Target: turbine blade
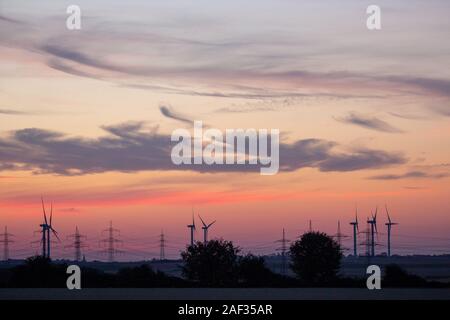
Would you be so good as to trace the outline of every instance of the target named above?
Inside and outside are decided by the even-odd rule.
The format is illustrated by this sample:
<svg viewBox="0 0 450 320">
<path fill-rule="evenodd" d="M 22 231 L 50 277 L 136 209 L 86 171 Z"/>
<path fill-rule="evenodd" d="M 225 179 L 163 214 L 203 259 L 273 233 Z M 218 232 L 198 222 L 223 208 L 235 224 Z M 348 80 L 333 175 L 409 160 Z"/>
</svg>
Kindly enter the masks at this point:
<svg viewBox="0 0 450 320">
<path fill-rule="evenodd" d="M 47 219 L 45 209 L 43 198 L 41 195 L 42 210 L 43 209 L 44 220 L 45 224 L 49 224 L 47 222 Z"/>
<path fill-rule="evenodd" d="M 208 228 L 213 225 L 216 221 L 217 220 L 214 221 L 207 226 Z"/>
<path fill-rule="evenodd" d="M 204 227 L 205 226 L 206 227 L 207 226 L 205 222 L 203 220 L 200 215 L 198 215 Z"/>
<path fill-rule="evenodd" d="M 387 206 L 386 204 L 385 206 L 387 215 L 389 224 L 391 224 L 391 220 Z"/>
<path fill-rule="evenodd" d="M 54 235 L 55 235 L 59 242 L 61 242 L 60 237 L 59 239 L 58 232 L 52 227 L 50 227 L 50 229 Z"/>
<path fill-rule="evenodd" d="M 50 221 L 50 227 L 52 224 L 52 217 L 53 205 L 51 201 L 51 206 Z"/>
</svg>

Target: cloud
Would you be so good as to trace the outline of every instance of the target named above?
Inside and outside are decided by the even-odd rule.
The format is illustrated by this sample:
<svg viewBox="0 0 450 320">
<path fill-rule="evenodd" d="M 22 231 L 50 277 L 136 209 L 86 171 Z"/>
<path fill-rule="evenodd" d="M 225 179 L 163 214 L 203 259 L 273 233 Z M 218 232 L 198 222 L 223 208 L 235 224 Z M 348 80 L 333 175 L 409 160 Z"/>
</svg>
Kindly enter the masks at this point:
<svg viewBox="0 0 450 320">
<path fill-rule="evenodd" d="M 415 186 L 405 186 L 402 188 L 409 190 L 421 190 L 426 189 L 425 187 Z"/>
<path fill-rule="evenodd" d="M 0 15 L 0 21 L 3 21 L 8 23 L 17 24 L 21 24 L 24 22 L 11 18 L 7 17 L 3 15 Z"/>
<path fill-rule="evenodd" d="M 264 37 L 242 39 L 237 35 L 221 40 L 213 39 L 204 34 L 193 36 L 167 34 L 164 29 L 156 29 L 152 34 L 146 29 L 140 29 L 145 23 L 134 28 L 120 28 L 121 24 L 113 26 L 98 23 L 90 28 L 88 32 L 71 36 L 58 34 L 55 30 L 59 30 L 50 22 L 42 26 L 50 34 L 44 37 L 41 27 L 42 22 L 38 20 L 28 26 L 28 30 L 19 32 L 12 23 L 5 23 L 1 43 L 46 55 L 48 67 L 73 75 L 110 81 L 124 87 L 148 90 L 158 90 L 174 94 L 239 99 L 260 99 L 316 97 L 330 99 L 364 98 L 369 99 L 378 99 L 400 94 L 413 96 L 422 95 L 450 98 L 450 80 L 446 79 L 419 77 L 415 76 L 374 74 L 351 71 L 312 72 L 306 67 L 293 64 L 291 59 L 274 59 L 273 49 L 289 51 L 287 47 L 273 48 L 273 44 L 292 45 L 291 41 L 278 41 Z M 238 55 L 236 49 L 250 44 L 264 50 L 256 56 Z M 444 115 L 450 115 L 447 100 L 440 105 L 432 108 L 434 112 Z M 212 91 L 196 90 L 206 85 L 216 90 Z M 161 85 L 147 85 L 149 79 Z M 254 89 L 242 87 L 251 83 Z M 174 88 L 163 85 L 170 83 Z M 162 57 L 160 52 L 168 52 Z M 119 54 L 111 55 L 111 51 Z M 147 46 L 151 40 L 152 46 Z M 118 58 L 124 56 L 128 59 Z"/>
<path fill-rule="evenodd" d="M 38 48 L 43 52 L 48 54 L 54 57 L 78 63 L 79 64 L 95 68 L 108 70 L 121 72 L 121 68 L 107 63 L 90 55 L 68 47 L 61 45 L 56 45 L 47 43 Z"/>
<path fill-rule="evenodd" d="M 449 176 L 449 174 L 447 173 L 438 173 L 434 174 L 421 171 L 411 171 L 401 174 L 389 174 L 377 175 L 369 177 L 368 179 L 375 180 L 390 180 L 409 179 L 413 179 L 417 178 L 422 179 L 439 179 L 444 178 Z"/>
<path fill-rule="evenodd" d="M 74 207 L 70 207 L 66 208 L 62 208 L 58 209 L 58 211 L 63 212 L 67 212 L 71 213 L 80 212 L 80 210 Z"/>
<path fill-rule="evenodd" d="M 389 112 L 390 115 L 400 118 L 410 120 L 422 120 L 427 119 L 427 117 L 423 115 L 414 114 L 399 112 Z"/>
<path fill-rule="evenodd" d="M 165 117 L 179 121 L 189 124 L 192 124 L 193 122 L 194 121 L 177 113 L 169 107 L 165 106 L 160 106 L 159 108 L 161 112 Z"/>
<path fill-rule="evenodd" d="M 360 149 L 355 149 L 352 153 L 344 154 L 338 154 L 332 157 L 326 159 L 320 163 L 320 167 L 321 171 L 352 171 L 370 168 L 380 168 L 396 164 L 402 164 L 406 162 L 404 156 L 399 153 L 388 152 L 380 150 Z"/>
<path fill-rule="evenodd" d="M 356 125 L 365 128 L 383 132 L 394 133 L 400 133 L 404 131 L 394 127 L 388 123 L 382 120 L 375 117 L 370 117 L 352 112 L 344 117 L 339 118 L 335 118 L 336 120 L 341 122 Z"/>
<path fill-rule="evenodd" d="M 9 109 L 0 109 L 0 114 L 7 115 L 25 115 L 29 113 L 21 111 L 20 111 Z"/>
<path fill-rule="evenodd" d="M 95 78 L 115 78 L 114 72 L 130 76 L 164 80 L 171 80 L 172 83 L 188 81 L 192 83 L 212 85 L 219 89 L 211 92 L 186 89 L 173 88 L 135 83 L 122 83 L 120 86 L 146 90 L 166 90 L 170 93 L 197 96 L 243 99 L 264 99 L 288 97 L 316 97 L 342 99 L 353 98 L 383 98 L 390 94 L 425 95 L 431 95 L 450 98 L 450 80 L 393 75 L 377 75 L 354 72 L 333 71 L 327 72 L 313 72 L 305 70 L 273 71 L 247 68 L 238 63 L 232 63 L 233 67 L 224 68 L 222 63 L 218 61 L 193 66 L 187 63 L 182 63 L 186 57 L 173 55 L 174 60 L 170 66 L 156 65 L 150 61 L 133 64 L 126 64 L 108 58 L 108 52 L 102 53 L 103 47 L 92 49 L 93 38 L 102 36 L 102 31 L 96 31 L 88 36 L 78 38 L 68 43 L 64 39 L 54 38 L 33 48 L 53 58 L 69 61 L 78 65 L 59 69 L 73 75 L 86 76 L 85 71 L 79 70 L 83 66 L 97 69 L 98 74 L 90 74 Z M 137 46 L 141 45 L 142 39 L 137 40 L 131 36 L 127 37 L 119 32 L 113 31 L 121 41 L 133 42 Z M 235 91 L 229 90 L 245 83 L 259 84 L 260 88 L 246 89 Z M 197 41 L 188 41 L 182 43 L 191 47 L 194 52 L 199 49 Z M 446 107 L 432 109 L 442 114 L 450 114 Z M 49 67 L 56 68 L 50 62 Z M 116 40 L 110 40 L 112 45 Z M 378 94 L 373 94 L 374 88 Z M 164 43 L 163 39 L 157 38 Z"/>
<path fill-rule="evenodd" d="M 65 63 L 60 59 L 50 59 L 47 63 L 47 65 L 53 69 L 72 75 L 82 77 L 94 79 L 98 80 L 102 80 L 102 78 L 93 73 L 84 71 L 75 67 L 69 65 Z"/>
<path fill-rule="evenodd" d="M 384 80 L 396 83 L 401 83 L 427 92 L 434 93 L 441 96 L 445 96 L 450 97 L 450 80 L 444 79 L 438 79 L 418 77 L 396 76 L 386 76 Z"/>
<path fill-rule="evenodd" d="M 0 139 L 0 170 L 30 170 L 37 174 L 78 175 L 115 171 L 124 172 L 134 172 L 152 170 L 191 170 L 201 172 L 259 172 L 259 166 L 245 165 L 226 166 L 222 165 L 193 165 L 177 166 L 172 164 L 170 155 L 173 144 L 170 140 L 170 136 L 158 133 L 155 128 L 147 129 L 143 122 L 128 122 L 117 125 L 101 127 L 107 134 L 98 138 L 91 138 L 73 137 L 57 132 L 35 128 L 30 128 L 14 131 Z M 359 149 L 347 151 L 339 151 L 340 145 L 335 142 L 319 139 L 303 139 L 290 144 L 286 143 L 280 143 L 280 171 L 292 171 L 304 168 L 316 168 L 321 171 L 337 171 L 344 172 L 358 170 L 380 168 L 405 163 L 406 159 L 401 154 L 379 150 L 365 149 Z"/>
</svg>

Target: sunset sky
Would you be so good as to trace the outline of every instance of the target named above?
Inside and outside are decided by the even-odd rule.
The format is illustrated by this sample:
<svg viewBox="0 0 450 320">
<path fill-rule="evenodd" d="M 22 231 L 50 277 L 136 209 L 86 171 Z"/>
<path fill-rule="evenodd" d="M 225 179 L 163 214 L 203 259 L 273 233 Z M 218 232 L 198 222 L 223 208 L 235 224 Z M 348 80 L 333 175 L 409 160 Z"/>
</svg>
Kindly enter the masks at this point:
<svg viewBox="0 0 450 320">
<path fill-rule="evenodd" d="M 340 219 L 343 233 L 350 235 L 356 205 L 363 230 L 370 211 L 379 208 L 380 253 L 385 251 L 385 203 L 395 221 L 393 253 L 443 253 L 450 245 L 450 51 L 449 1 L 376 1 L 382 11 L 382 30 L 371 31 L 366 28 L 366 2 L 362 1 L 241 1 L 195 1 L 195 5 L 184 1 L 0 1 L 0 224 L 16 235 L 17 257 L 34 252 L 30 244 L 42 218 L 40 197 L 54 204 L 54 225 L 64 240 L 58 252 L 61 258 L 72 254 L 63 248 L 76 225 L 88 236 L 90 258 L 100 258 L 98 243 L 110 220 L 121 230 L 126 260 L 157 256 L 157 239 L 162 228 L 167 237 L 169 253 L 173 258 L 189 239 L 188 230 L 192 209 L 209 221 L 218 219 L 209 236 L 234 240 L 239 246 L 257 253 L 272 253 L 284 227 L 291 241 L 307 229 L 310 218 L 314 228 L 334 235 Z M 173 167 L 170 157 L 170 134 L 177 128 L 193 129 L 192 121 L 201 120 L 206 126 L 223 130 L 230 128 L 280 129 L 280 173 L 269 177 L 238 168 Z M 81 7 L 82 30 L 66 29 L 66 8 L 73 3 Z M 200 220 L 196 236 L 201 239 Z"/>
</svg>

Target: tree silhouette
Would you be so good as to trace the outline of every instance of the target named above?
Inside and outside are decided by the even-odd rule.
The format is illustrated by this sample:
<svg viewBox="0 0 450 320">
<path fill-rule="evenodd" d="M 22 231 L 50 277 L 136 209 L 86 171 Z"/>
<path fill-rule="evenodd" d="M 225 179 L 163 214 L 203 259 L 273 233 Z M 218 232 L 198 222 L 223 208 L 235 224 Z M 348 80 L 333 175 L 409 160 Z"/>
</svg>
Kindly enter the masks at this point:
<svg viewBox="0 0 450 320">
<path fill-rule="evenodd" d="M 259 257 L 252 254 L 248 254 L 239 258 L 239 263 L 238 272 L 239 280 L 244 286 L 257 287 L 262 286 L 266 286 L 274 284 L 277 278 L 272 271 L 267 268 L 263 257 Z"/>
<path fill-rule="evenodd" d="M 186 251 L 182 252 L 181 255 L 184 262 L 183 270 L 183 274 L 187 279 L 196 281 L 202 285 L 209 286 L 223 286 L 232 285 L 237 282 L 237 277 L 238 257 L 239 249 L 235 247 L 231 241 L 221 240 L 211 240 L 206 243 L 198 242 L 191 246 L 187 247 Z"/>
<path fill-rule="evenodd" d="M 27 258 L 24 264 L 15 267 L 11 269 L 12 273 L 10 281 L 13 286 L 22 288 L 26 287 L 35 288 L 61 288 L 66 286 L 66 277 L 67 279 L 66 271 L 67 265 L 63 264 L 53 264 L 50 259 L 38 256 Z"/>
<path fill-rule="evenodd" d="M 291 267 L 292 269 L 300 279 L 307 284 L 314 284 L 319 285 L 329 283 L 336 279 L 342 256 L 338 243 L 325 233 L 317 232 L 309 232 L 302 235 L 300 239 L 293 243 L 290 248 L 290 253 L 292 262 Z"/>
</svg>

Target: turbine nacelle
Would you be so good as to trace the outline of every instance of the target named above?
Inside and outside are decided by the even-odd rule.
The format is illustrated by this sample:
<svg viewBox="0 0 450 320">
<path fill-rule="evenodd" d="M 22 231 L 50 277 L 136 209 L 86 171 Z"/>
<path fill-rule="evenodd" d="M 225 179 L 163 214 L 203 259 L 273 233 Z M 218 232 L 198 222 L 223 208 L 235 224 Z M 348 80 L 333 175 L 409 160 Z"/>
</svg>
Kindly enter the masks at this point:
<svg viewBox="0 0 450 320">
<path fill-rule="evenodd" d="M 212 223 L 208 224 L 207 225 L 203 219 L 202 219 L 200 215 L 199 216 L 199 217 L 203 225 L 202 227 L 204 236 L 204 242 L 206 245 L 208 234 L 208 230 L 216 221 L 215 219 Z"/>
</svg>

